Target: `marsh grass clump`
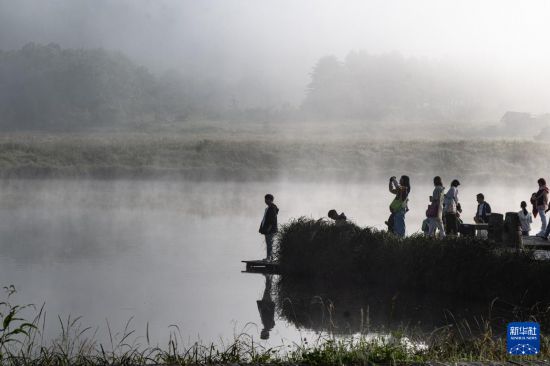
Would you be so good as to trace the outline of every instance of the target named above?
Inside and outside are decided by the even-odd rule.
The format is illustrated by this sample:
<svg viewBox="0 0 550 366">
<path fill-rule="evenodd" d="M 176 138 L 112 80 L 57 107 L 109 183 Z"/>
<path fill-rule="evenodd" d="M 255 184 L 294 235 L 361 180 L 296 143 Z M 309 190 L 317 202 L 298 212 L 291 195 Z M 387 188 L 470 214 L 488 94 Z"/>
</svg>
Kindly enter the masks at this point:
<svg viewBox="0 0 550 366">
<path fill-rule="evenodd" d="M 276 246 L 282 273 L 294 275 L 359 281 L 406 288 L 413 288 L 418 291 L 445 292 L 464 297 L 490 300 L 499 297 L 524 305 L 550 301 L 550 293 L 544 279 L 550 277 L 550 262 L 533 260 L 532 253 L 504 250 L 485 240 L 458 237 L 435 240 L 418 234 L 402 239 L 386 232 L 367 227 L 363 228 L 351 223 L 339 226 L 320 220 L 314 220 L 302 217 L 294 220 L 281 227 Z"/>
</svg>

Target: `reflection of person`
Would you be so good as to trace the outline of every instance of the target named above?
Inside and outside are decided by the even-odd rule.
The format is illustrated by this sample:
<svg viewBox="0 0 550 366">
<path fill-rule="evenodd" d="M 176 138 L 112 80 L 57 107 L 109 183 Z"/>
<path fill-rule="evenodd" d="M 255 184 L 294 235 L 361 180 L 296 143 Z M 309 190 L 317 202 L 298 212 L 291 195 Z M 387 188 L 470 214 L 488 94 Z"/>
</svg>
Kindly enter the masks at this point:
<svg viewBox="0 0 550 366">
<path fill-rule="evenodd" d="M 274 318 L 275 314 L 275 304 L 271 297 L 272 281 L 272 274 L 264 274 L 265 278 L 265 287 L 263 295 L 261 300 L 256 300 L 260 316 L 263 327 L 260 334 L 260 338 L 265 340 L 269 338 L 269 331 L 274 328 L 275 322 Z"/>
<path fill-rule="evenodd" d="M 278 207 L 273 203 L 274 199 L 273 195 L 267 193 L 264 198 L 265 202 L 267 206 L 264 212 L 264 214 L 259 230 L 260 234 L 264 234 L 265 238 L 267 250 L 267 254 L 265 260 L 270 262 L 272 259 L 272 254 L 273 242 L 275 235 L 277 232 L 277 215 L 279 211 Z"/>
<path fill-rule="evenodd" d="M 327 216 L 331 219 L 335 221 L 335 223 L 337 226 L 342 225 L 346 223 L 347 218 L 343 212 L 339 214 L 338 214 L 336 210 L 332 209 L 328 212 L 328 214 Z"/>
</svg>

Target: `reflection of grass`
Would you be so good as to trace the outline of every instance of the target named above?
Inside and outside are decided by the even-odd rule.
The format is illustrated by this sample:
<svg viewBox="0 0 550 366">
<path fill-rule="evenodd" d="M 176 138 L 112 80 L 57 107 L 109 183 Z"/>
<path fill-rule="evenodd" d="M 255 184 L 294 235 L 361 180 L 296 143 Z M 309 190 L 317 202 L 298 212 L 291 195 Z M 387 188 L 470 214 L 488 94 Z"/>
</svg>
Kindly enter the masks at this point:
<svg viewBox="0 0 550 366">
<path fill-rule="evenodd" d="M 281 228 L 278 240 L 278 254 L 282 272 L 305 276 L 317 276 L 321 278 L 339 278 L 363 281 L 424 291 L 451 293 L 456 296 L 489 300 L 498 297 L 523 305 L 531 305 L 537 302 L 550 302 L 550 294 L 543 278 L 550 278 L 550 262 L 533 260 L 530 253 L 522 252 L 499 251 L 490 243 L 473 238 L 448 238 L 444 240 L 433 240 L 420 235 L 400 239 L 386 232 L 368 228 L 361 228 L 353 224 L 338 227 L 327 222 L 301 218 L 290 222 Z"/>
<path fill-rule="evenodd" d="M 321 279 L 288 275 L 280 275 L 276 287 L 277 308 L 281 317 L 298 328 L 320 331 L 329 331 L 336 334 L 351 334 L 359 332 L 384 332 L 388 330 L 404 328 L 422 332 L 430 332 L 435 328 L 445 326 L 456 319 L 472 320 L 491 317 L 491 324 L 497 328 L 502 327 L 504 321 L 521 321 L 535 317 L 541 322 L 548 322 L 549 309 L 543 309 L 539 306 L 529 307 L 521 307 L 496 299 L 490 302 L 484 301 L 474 301 L 449 294 L 418 291 L 411 289 L 386 286 L 378 286 L 360 281 L 344 281 L 337 279 Z"/>
<path fill-rule="evenodd" d="M 489 177 L 519 178 L 524 174 L 536 174 L 550 154 L 549 144 L 505 141 L 362 141 L 270 140 L 251 139 L 245 140 L 216 138 L 195 140 L 192 136 L 162 135 L 116 134 L 111 135 L 33 135 L 29 136 L 13 135 L 0 138 L 0 174 L 4 176 L 24 177 L 65 176 L 109 178 L 114 177 L 152 177 L 173 175 L 194 178 L 271 179 L 275 176 L 304 178 L 347 179 L 370 179 L 388 175 L 388 171 L 407 173 L 416 177 L 439 175 L 485 179 Z"/>
<path fill-rule="evenodd" d="M 274 363 L 322 365 L 331 364 L 356 364 L 365 365 L 375 363 L 394 364 L 408 362 L 477 360 L 503 361 L 508 359 L 505 349 L 505 340 L 494 335 L 487 322 L 481 323 L 482 334 L 474 334 L 470 325 L 466 323 L 459 323 L 438 329 L 417 339 L 406 337 L 400 332 L 375 337 L 359 334 L 346 337 L 335 337 L 330 334 L 321 334 L 317 339 L 309 340 L 304 338 L 298 343 L 269 348 L 257 340 L 253 335 L 243 332 L 226 345 L 205 344 L 198 342 L 186 347 L 177 327 L 173 326 L 168 343 L 164 346 L 152 346 L 147 329 L 141 340 L 130 327 L 131 318 L 121 333 L 113 333 L 107 322 L 109 341 L 104 344 L 96 341 L 97 328 L 82 327 L 80 318 L 63 320 L 59 317 L 60 336 L 47 344 L 42 338 L 45 314 L 42 307 L 30 326 L 22 317 L 23 308 L 5 301 L 0 303 L 1 319 L 4 327 L 0 331 L 0 364 L 9 366 L 36 365 L 143 365 L 148 364 L 171 365 L 224 364 L 261 364 Z M 543 359 L 550 356 L 550 339 L 542 336 L 541 354 L 536 359 Z"/>
</svg>

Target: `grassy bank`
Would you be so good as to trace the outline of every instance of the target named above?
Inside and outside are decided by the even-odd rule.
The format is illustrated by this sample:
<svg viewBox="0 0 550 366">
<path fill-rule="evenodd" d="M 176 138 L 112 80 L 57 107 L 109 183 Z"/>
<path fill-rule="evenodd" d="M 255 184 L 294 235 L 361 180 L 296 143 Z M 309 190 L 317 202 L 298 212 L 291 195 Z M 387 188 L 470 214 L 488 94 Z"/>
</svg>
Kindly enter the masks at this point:
<svg viewBox="0 0 550 366">
<path fill-rule="evenodd" d="M 404 141 L 358 140 L 353 138 L 338 140 L 310 140 L 305 136 L 286 139 L 238 139 L 234 137 L 226 139 L 214 134 L 211 139 L 196 139 L 194 135 L 120 134 L 106 135 L 95 134 L 85 135 L 5 135 L 0 138 L 0 176 L 15 178 L 74 177 L 111 179 L 116 178 L 149 178 L 172 177 L 202 180 L 230 179 L 235 180 L 261 180 L 283 178 L 314 180 L 318 179 L 335 180 L 363 180 L 383 178 L 390 174 L 408 173 L 415 179 L 429 180 L 437 174 L 447 177 L 467 177 L 472 180 L 500 179 L 513 180 L 523 180 L 543 174 L 540 168 L 550 154 L 550 144 L 515 141 Z"/>
<path fill-rule="evenodd" d="M 364 365 L 381 364 L 414 364 L 431 361 L 500 361 L 526 359 L 507 355 L 504 338 L 495 335 L 488 323 L 483 323 L 481 333 L 475 335 L 468 326 L 463 324 L 452 324 L 416 338 L 406 337 L 400 332 L 375 336 L 364 334 L 357 334 L 344 337 L 336 337 L 329 333 L 321 333 L 317 339 L 302 339 L 299 343 L 285 344 L 273 348 L 267 347 L 251 334 L 242 333 L 226 345 L 206 344 L 199 342 L 185 345 L 177 328 L 173 328 L 168 343 L 164 345 L 151 345 L 147 330 L 141 338 L 130 328 L 130 320 L 122 332 L 113 332 L 108 325 L 110 342 L 100 343 L 95 339 L 96 329 L 81 326 L 80 318 L 59 320 L 60 335 L 50 342 L 42 339 L 45 312 L 43 308 L 37 311 L 33 321 L 27 322 L 21 314 L 33 308 L 11 304 L 9 296 L 6 301 L 0 302 L 0 317 L 3 327 L 0 331 L 0 364 L 9 366 L 33 365 L 145 365 L 250 364 Z M 540 360 L 549 358 L 550 337 L 542 336 L 540 356 L 527 358 Z M 14 292 L 9 288 L 10 297 Z"/>
<path fill-rule="evenodd" d="M 324 278 L 338 278 L 368 282 L 386 286 L 395 286 L 423 291 L 447 293 L 472 299 L 491 300 L 498 297 L 516 304 L 532 305 L 538 302 L 550 302 L 550 293 L 545 279 L 550 278 L 550 261 L 534 261 L 530 253 L 524 252 L 498 251 L 493 244 L 473 238 L 449 238 L 442 240 L 434 240 L 418 235 L 400 239 L 383 231 L 359 227 L 351 223 L 343 226 L 338 226 L 322 221 L 300 218 L 281 227 L 278 242 L 278 254 L 282 271 L 293 275 Z"/>
</svg>

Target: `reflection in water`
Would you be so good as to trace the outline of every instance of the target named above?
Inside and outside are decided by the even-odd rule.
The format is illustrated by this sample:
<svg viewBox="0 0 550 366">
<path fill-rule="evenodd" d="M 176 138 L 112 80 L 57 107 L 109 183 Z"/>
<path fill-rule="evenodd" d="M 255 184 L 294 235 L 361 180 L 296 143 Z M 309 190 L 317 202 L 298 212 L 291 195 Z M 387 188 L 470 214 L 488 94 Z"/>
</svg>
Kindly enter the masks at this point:
<svg viewBox="0 0 550 366">
<path fill-rule="evenodd" d="M 272 274 L 264 274 L 265 278 L 265 287 L 262 298 L 263 299 L 257 300 L 257 306 L 260 314 L 261 320 L 263 327 L 260 337 L 265 340 L 269 338 L 269 333 L 274 326 L 275 326 L 275 322 L 274 318 L 275 314 L 275 303 L 272 298 Z"/>
<path fill-rule="evenodd" d="M 548 308 L 540 305 L 533 307 L 525 308 L 496 299 L 490 302 L 478 302 L 439 293 L 417 292 L 401 289 L 346 282 L 328 281 L 319 281 L 309 278 L 299 278 L 283 275 L 278 278 L 276 286 L 276 298 L 278 315 L 298 328 L 319 331 L 327 331 L 333 334 L 346 334 L 401 331 L 406 332 L 427 334 L 441 327 L 466 325 L 472 333 L 482 333 L 489 324 L 497 332 L 504 332 L 507 321 L 523 321 L 534 318 L 540 322 L 548 324 Z"/>
</svg>

